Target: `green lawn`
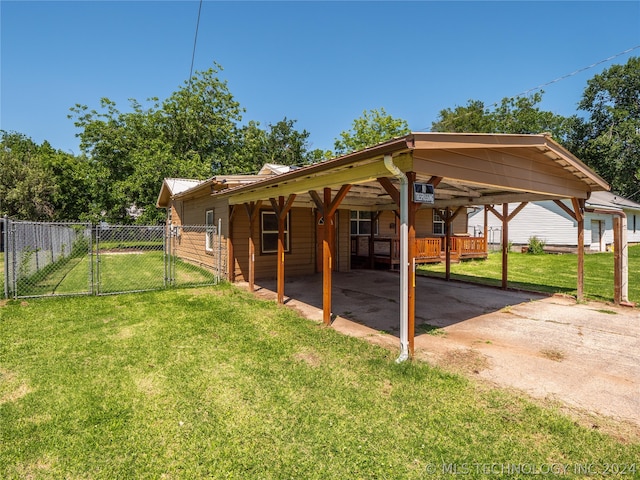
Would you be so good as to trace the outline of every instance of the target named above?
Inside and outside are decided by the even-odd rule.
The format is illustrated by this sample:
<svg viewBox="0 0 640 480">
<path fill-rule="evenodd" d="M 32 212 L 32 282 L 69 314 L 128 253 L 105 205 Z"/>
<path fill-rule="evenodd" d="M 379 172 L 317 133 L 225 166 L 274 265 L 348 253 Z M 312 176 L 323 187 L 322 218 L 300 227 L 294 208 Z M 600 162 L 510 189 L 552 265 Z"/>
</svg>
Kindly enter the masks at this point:
<svg viewBox="0 0 640 480">
<path fill-rule="evenodd" d="M 621 430 L 609 437 L 605 423 L 586 429 L 555 410 L 544 408 L 514 393 L 491 388 L 420 363 L 395 364 L 396 354 L 304 319 L 290 309 L 258 299 L 225 283 L 219 286 L 100 297 L 76 297 L 4 302 L 0 309 L 0 478 L 167 479 L 221 478 L 260 479 L 413 479 L 454 477 L 443 472 L 465 471 L 464 478 L 531 478 L 524 474 L 486 475 L 486 469 L 518 467 L 544 469 L 564 465 L 571 472 L 589 465 L 599 473 L 609 464 L 627 467 L 640 459 L 640 443 L 637 436 L 621 440 L 628 434 Z"/>
<path fill-rule="evenodd" d="M 509 274 L 509 287 L 552 293 L 576 294 L 577 264 L 577 255 L 571 254 L 556 255 L 552 254 L 533 255 L 511 252 L 508 260 Z M 584 292 L 586 297 L 597 300 L 612 301 L 614 296 L 613 270 L 614 264 L 613 253 L 596 253 L 585 255 L 585 273 Z M 473 260 L 451 265 L 451 277 L 456 279 L 501 286 L 502 265 L 500 252 L 490 253 L 487 260 Z M 640 245 L 629 247 L 629 300 L 640 303 Z M 445 264 L 435 264 L 418 266 L 418 272 L 425 275 L 444 276 Z"/>
<path fill-rule="evenodd" d="M 81 294 L 91 292 L 91 278 L 95 280 L 94 290 L 103 293 L 111 293 L 144 290 L 160 289 L 165 286 L 165 268 L 163 252 L 154 250 L 143 252 L 135 251 L 101 252 L 99 265 L 94 254 L 93 258 L 93 269 L 91 269 L 90 256 L 70 257 L 48 267 L 44 270 L 22 282 L 18 286 L 19 296 L 58 295 Z M 174 272 L 177 286 L 189 286 L 215 283 L 215 274 L 211 271 L 176 259 Z"/>
</svg>

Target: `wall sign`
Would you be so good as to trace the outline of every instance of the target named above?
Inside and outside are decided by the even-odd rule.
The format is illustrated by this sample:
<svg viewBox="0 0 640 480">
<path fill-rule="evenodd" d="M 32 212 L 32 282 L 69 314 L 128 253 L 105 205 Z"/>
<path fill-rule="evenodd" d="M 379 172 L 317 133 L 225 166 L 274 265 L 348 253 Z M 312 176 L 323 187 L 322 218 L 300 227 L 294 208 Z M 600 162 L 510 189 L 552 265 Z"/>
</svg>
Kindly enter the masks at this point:
<svg viewBox="0 0 640 480">
<path fill-rule="evenodd" d="M 417 203 L 430 204 L 434 204 L 435 197 L 434 188 L 432 184 L 424 183 L 413 183 L 413 201 Z"/>
</svg>

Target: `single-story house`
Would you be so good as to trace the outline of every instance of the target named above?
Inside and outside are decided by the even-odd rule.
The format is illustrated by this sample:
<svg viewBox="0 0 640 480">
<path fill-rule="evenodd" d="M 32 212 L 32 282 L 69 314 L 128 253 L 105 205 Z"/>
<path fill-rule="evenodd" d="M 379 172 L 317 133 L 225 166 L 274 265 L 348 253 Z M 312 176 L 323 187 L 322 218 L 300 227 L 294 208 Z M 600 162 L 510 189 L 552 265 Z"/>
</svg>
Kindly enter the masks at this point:
<svg viewBox="0 0 640 480">
<path fill-rule="evenodd" d="M 218 226 L 225 254 L 225 274 L 230 281 L 245 280 L 253 290 L 255 278 L 276 277 L 278 302 L 284 299 L 285 277 L 318 273 L 323 275 L 323 317 L 326 324 L 331 322 L 331 271 L 349 271 L 357 265 L 385 263 L 400 270 L 400 360 L 412 355 L 415 314 L 415 264 L 422 261 L 446 261 L 448 274 L 450 262 L 463 251 L 482 255 L 486 253 L 486 231 L 475 237 L 468 235 L 468 208 L 484 204 L 496 212 L 494 205 L 503 205 L 501 217 L 504 226 L 527 202 L 546 200 L 569 200 L 567 209 L 580 225 L 584 220 L 584 203 L 595 191 L 608 191 L 608 184 L 578 159 L 547 135 L 413 133 L 342 157 L 282 172 L 276 167 L 267 167 L 256 175 L 230 175 L 216 176 L 180 191 L 168 179 L 163 182 L 156 206 L 167 209 L 168 225 L 195 225 Z M 207 238 L 202 238 L 201 255 L 214 255 Z M 578 295 L 582 295 L 582 258 L 579 254 Z M 507 282 L 507 254 L 503 251 L 503 288 Z M 510 213 L 508 205 L 516 202 L 521 205 Z"/>
<path fill-rule="evenodd" d="M 532 236 L 545 242 L 546 247 L 552 251 L 574 251 L 577 247 L 577 221 L 553 200 L 530 202 L 509 222 L 509 240 L 514 247 L 526 246 Z M 610 250 L 614 242 L 613 213 L 624 213 L 626 220 L 626 237 L 628 245 L 640 243 L 640 204 L 610 192 L 596 191 L 585 201 L 584 228 L 584 245 L 587 251 L 598 252 Z M 501 233 L 502 223 L 492 212 L 488 213 L 487 224 L 484 223 L 484 206 L 477 206 L 469 210 L 469 235 L 480 235 L 486 229 L 489 244 L 497 245 L 501 244 Z M 569 207 L 568 201 L 564 200 L 565 207 Z"/>
</svg>

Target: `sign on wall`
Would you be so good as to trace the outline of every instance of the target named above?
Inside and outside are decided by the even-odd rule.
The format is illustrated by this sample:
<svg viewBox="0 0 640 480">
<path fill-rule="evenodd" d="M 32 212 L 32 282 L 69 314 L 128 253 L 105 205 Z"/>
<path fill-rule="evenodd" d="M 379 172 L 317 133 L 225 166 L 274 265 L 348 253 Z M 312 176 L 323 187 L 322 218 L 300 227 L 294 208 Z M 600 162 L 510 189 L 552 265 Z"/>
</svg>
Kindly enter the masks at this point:
<svg viewBox="0 0 640 480">
<path fill-rule="evenodd" d="M 430 204 L 434 204 L 435 197 L 434 188 L 432 184 L 424 183 L 413 183 L 413 201 L 417 203 Z"/>
</svg>

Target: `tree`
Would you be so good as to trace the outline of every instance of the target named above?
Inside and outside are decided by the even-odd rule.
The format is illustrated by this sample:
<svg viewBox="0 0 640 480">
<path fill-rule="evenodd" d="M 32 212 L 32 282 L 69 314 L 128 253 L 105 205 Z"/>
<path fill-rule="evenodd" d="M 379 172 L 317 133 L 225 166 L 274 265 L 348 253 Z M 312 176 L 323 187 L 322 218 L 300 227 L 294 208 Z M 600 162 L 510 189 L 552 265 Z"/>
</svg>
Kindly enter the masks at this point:
<svg viewBox="0 0 640 480">
<path fill-rule="evenodd" d="M 587 116 L 576 129 L 572 146 L 576 154 L 599 173 L 612 187 L 613 191 L 632 199 L 640 199 L 640 57 L 631 57 L 625 65 L 615 65 L 589 80 L 578 108 L 586 112 Z"/>
<path fill-rule="evenodd" d="M 537 106 L 542 100 L 543 92 L 538 92 L 528 97 L 503 98 L 500 104 L 493 110 L 484 107 L 483 102 L 476 100 L 469 100 L 467 106 L 441 110 L 437 121 L 432 123 L 431 131 L 438 132 L 508 133 L 515 134 L 535 134 L 548 132 L 559 142 L 565 143 L 571 135 L 577 121 L 577 117 L 566 117 L 542 110 Z"/>
<path fill-rule="evenodd" d="M 1 135 L 0 148 L 0 215 L 7 215 L 20 219 L 38 221 L 69 220 L 77 220 L 81 218 L 91 203 L 93 172 L 85 158 L 75 156 L 52 148 L 48 142 L 39 145 L 20 133 L 2 131 Z"/>
<path fill-rule="evenodd" d="M 134 99 L 130 100 L 130 112 L 121 112 L 113 101 L 103 97 L 100 103 L 100 110 L 90 110 L 84 105 L 76 105 L 71 110 L 75 125 L 80 129 L 81 148 L 101 174 L 97 199 L 102 219 L 112 222 L 133 222 L 127 211 L 134 205 L 145 210 L 138 222 L 160 221 L 162 213 L 154 207 L 159 186 L 165 177 L 183 177 L 203 179 L 218 173 L 228 173 L 234 170 L 235 150 L 238 143 L 237 123 L 241 120 L 242 110 L 229 91 L 226 83 L 218 78 L 219 66 L 203 72 L 199 72 L 162 103 L 156 98 L 148 99 L 146 107 Z"/>
<path fill-rule="evenodd" d="M 337 155 L 341 155 L 366 148 L 388 140 L 408 134 L 410 131 L 407 122 L 401 119 L 396 119 L 385 112 L 384 108 L 364 111 L 362 116 L 354 120 L 351 130 L 340 132 L 340 138 L 335 140 L 334 147 Z"/>
</svg>

